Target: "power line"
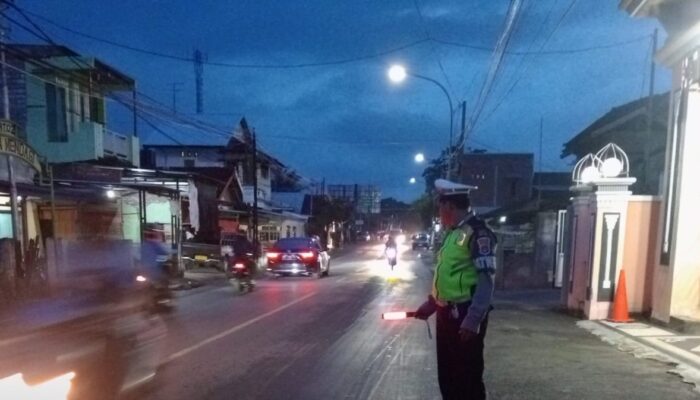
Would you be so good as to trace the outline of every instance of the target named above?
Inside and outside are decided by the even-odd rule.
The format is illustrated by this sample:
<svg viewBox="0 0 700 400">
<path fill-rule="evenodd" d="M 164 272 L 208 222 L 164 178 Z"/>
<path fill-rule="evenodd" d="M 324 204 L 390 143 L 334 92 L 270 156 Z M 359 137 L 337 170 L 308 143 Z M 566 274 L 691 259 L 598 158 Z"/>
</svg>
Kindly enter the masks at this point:
<svg viewBox="0 0 700 400">
<path fill-rule="evenodd" d="M 486 46 L 476 45 L 436 38 L 431 35 L 429 39 L 423 39 L 410 42 L 374 53 L 343 59 L 308 63 L 286 64 L 251 64 L 237 63 L 207 62 L 203 64 L 214 66 L 247 69 L 292 69 L 338 65 L 367 60 L 384 56 L 414 47 L 427 42 L 433 42 L 445 45 L 461 47 L 486 52 L 493 52 L 493 48 Z M 174 55 L 138 47 L 82 32 L 60 24 L 46 17 L 28 10 L 22 10 L 27 14 L 31 15 L 57 28 L 72 34 L 128 50 L 157 57 L 190 63 L 194 62 L 195 58 Z M 572 54 L 621 46 L 641 40 L 641 38 L 634 38 L 627 41 L 617 42 L 590 47 L 544 51 L 532 53 L 525 51 L 506 50 L 506 54 L 516 55 L 553 54 Z M 14 6 L 19 11 L 20 7 Z"/>
<path fill-rule="evenodd" d="M 511 55 L 525 56 L 534 55 L 561 55 L 574 54 L 594 51 L 614 48 L 624 46 L 642 41 L 648 39 L 649 35 L 644 35 L 626 40 L 591 46 L 568 49 L 547 50 L 529 51 L 507 50 L 504 54 Z M 430 40 L 445 45 L 466 48 L 483 51 L 492 51 L 493 49 L 487 47 L 467 44 L 455 41 L 433 38 Z"/>
<path fill-rule="evenodd" d="M 481 122 L 488 120 L 498 109 L 501 105 L 514 89 L 524 76 L 526 76 L 530 69 L 533 63 L 529 63 L 526 67 L 522 74 L 518 77 L 504 94 L 494 107 L 492 108 L 490 112 Z M 560 17 L 556 25 L 545 40 L 540 47 L 540 53 L 551 39 L 575 5 L 578 0 L 572 0 L 568 7 Z"/>
<path fill-rule="evenodd" d="M 375 58 L 378 58 L 417 46 L 424 43 L 428 42 L 427 38 L 410 42 L 383 50 L 377 52 L 341 59 L 325 61 L 290 64 L 275 64 L 233 63 L 206 61 L 202 63 L 211 66 L 246 69 L 291 69 L 317 67 L 339 65 L 362 61 Z M 163 53 L 130 45 L 99 37 L 64 26 L 50 19 L 36 13 L 27 10 L 23 10 L 27 13 L 61 30 L 99 42 L 136 52 L 162 58 L 191 63 L 197 61 L 193 58 Z"/>
<path fill-rule="evenodd" d="M 420 24 L 423 30 L 426 39 L 431 42 L 431 51 L 435 57 L 440 70 L 448 86 L 453 93 L 454 89 L 450 80 L 444 68 L 441 58 L 434 45 L 433 46 L 434 42 L 429 30 L 426 22 L 420 7 L 418 0 L 414 0 L 413 3 L 419 18 Z"/>
<path fill-rule="evenodd" d="M 503 59 L 505 54 L 504 52 L 507 48 L 512 36 L 513 30 L 520 14 L 520 9 L 522 4 L 521 0 L 512 0 L 511 4 L 508 10 L 504 27 L 499 39 L 494 49 L 492 56 L 491 65 L 483 84 L 476 102 L 466 130 L 465 135 L 461 140 L 464 142 L 476 124 L 487 101 L 493 89 L 493 84 L 497 77 L 501 69 Z M 459 148 L 464 143 L 458 143 Z"/>
</svg>

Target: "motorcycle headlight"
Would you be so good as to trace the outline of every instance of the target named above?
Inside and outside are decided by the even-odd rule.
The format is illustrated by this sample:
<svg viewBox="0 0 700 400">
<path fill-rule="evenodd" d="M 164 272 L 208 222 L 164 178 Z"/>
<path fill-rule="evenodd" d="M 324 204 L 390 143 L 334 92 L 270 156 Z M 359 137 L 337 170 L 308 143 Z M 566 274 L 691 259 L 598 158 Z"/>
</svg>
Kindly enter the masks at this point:
<svg viewBox="0 0 700 400">
<path fill-rule="evenodd" d="M 72 380 L 75 376 L 75 372 L 70 372 L 35 385 L 29 385 L 25 382 L 22 374 L 18 373 L 0 380 L 0 392 L 5 397 L 12 399 L 41 400 L 67 400 L 72 386 Z"/>
</svg>

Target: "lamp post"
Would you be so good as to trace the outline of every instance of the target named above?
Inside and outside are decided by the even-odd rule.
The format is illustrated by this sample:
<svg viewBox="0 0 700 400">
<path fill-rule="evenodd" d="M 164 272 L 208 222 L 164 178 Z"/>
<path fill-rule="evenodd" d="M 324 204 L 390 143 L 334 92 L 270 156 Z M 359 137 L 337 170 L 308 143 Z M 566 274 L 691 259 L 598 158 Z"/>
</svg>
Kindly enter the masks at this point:
<svg viewBox="0 0 700 400">
<path fill-rule="evenodd" d="M 454 108 L 452 100 L 446 88 L 438 81 L 434 79 L 407 71 L 406 68 L 400 65 L 392 65 L 388 71 L 388 76 L 391 81 L 398 84 L 402 82 L 409 76 L 430 82 L 438 86 L 445 95 L 447 99 L 449 107 L 449 119 L 450 123 L 449 132 L 448 163 L 447 167 L 446 178 L 449 179 L 451 174 L 452 157 L 453 153 L 452 149 L 453 135 L 453 120 L 452 116 Z"/>
<path fill-rule="evenodd" d="M 424 162 L 425 161 L 425 157 L 423 153 L 417 153 L 414 157 L 414 161 L 419 164 Z"/>
</svg>

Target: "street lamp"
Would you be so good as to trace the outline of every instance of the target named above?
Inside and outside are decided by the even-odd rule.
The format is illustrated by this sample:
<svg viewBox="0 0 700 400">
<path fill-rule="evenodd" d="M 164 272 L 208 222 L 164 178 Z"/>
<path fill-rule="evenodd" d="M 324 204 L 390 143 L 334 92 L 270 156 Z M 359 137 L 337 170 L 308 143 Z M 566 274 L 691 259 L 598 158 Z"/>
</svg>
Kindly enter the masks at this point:
<svg viewBox="0 0 700 400">
<path fill-rule="evenodd" d="M 400 65 L 392 65 L 388 71 L 388 76 L 391 81 L 398 84 L 402 82 L 409 76 L 431 82 L 432 83 L 438 86 L 445 95 L 447 99 L 449 107 L 449 119 L 450 123 L 449 132 L 448 163 L 446 178 L 450 179 L 453 150 L 452 152 L 453 118 L 453 111 L 454 109 L 452 100 L 446 88 L 437 80 L 424 76 L 407 71 L 406 68 Z"/>
<path fill-rule="evenodd" d="M 423 153 L 417 153 L 414 158 L 415 162 L 417 163 L 421 163 L 425 161 L 425 158 Z"/>
<path fill-rule="evenodd" d="M 410 184 L 414 184 L 416 183 L 416 179 L 415 177 L 411 177 L 409 181 Z"/>
</svg>

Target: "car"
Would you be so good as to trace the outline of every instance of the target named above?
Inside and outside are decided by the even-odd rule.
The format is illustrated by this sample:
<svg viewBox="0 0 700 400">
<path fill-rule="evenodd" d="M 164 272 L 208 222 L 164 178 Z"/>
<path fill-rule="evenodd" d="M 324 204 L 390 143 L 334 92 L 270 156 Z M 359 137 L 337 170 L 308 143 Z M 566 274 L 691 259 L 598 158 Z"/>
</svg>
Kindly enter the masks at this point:
<svg viewBox="0 0 700 400">
<path fill-rule="evenodd" d="M 327 251 L 318 239 L 302 237 L 300 238 L 286 238 L 280 239 L 266 252 L 267 264 L 267 271 L 276 276 L 280 276 L 301 275 L 321 277 L 328 276 L 330 267 L 330 257 Z"/>
<path fill-rule="evenodd" d="M 416 234 L 412 236 L 412 250 L 416 250 L 420 248 L 430 249 L 430 238 L 428 234 L 423 232 Z"/>
</svg>

